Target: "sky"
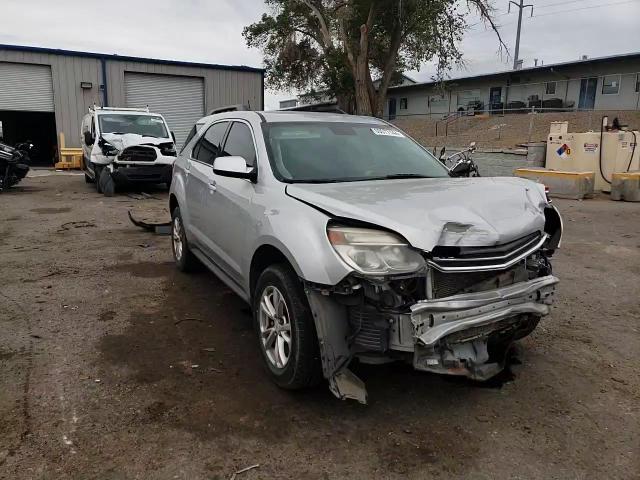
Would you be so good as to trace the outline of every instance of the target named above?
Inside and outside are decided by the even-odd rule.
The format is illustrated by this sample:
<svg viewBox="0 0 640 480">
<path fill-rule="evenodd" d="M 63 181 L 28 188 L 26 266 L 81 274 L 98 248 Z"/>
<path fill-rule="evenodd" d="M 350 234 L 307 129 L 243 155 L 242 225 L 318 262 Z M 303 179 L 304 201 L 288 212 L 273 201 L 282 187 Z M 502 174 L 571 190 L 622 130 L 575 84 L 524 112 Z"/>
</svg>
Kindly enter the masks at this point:
<svg viewBox="0 0 640 480">
<path fill-rule="evenodd" d="M 1 0 L 2 28 L 0 32 L 0 44 L 25 45 L 164 59 L 262 67 L 262 56 L 260 50 L 247 48 L 242 35 L 243 27 L 257 21 L 266 10 L 263 0 L 109 0 Z M 640 14 L 640 0 L 525 0 L 534 6 L 534 16 L 530 17 L 530 9 L 526 9 L 523 19 L 520 54 L 525 66 L 533 66 L 535 57 L 547 64 L 579 59 L 583 55 L 595 57 L 640 51 L 640 29 L 637 25 Z M 468 24 L 473 25 L 465 34 L 461 46 L 466 69 L 448 72 L 451 78 L 510 69 L 514 59 L 498 53 L 497 35 L 483 26 L 472 12 L 468 18 Z M 507 14 L 508 0 L 493 1 L 501 34 L 512 56 L 514 51 L 517 22 L 516 8 Z M 279 100 L 294 97 L 296 92 L 266 91 L 265 96 L 265 109 L 277 108 Z M 420 70 L 406 73 L 417 81 L 427 81 L 435 74 L 433 64 L 425 63 Z"/>
</svg>

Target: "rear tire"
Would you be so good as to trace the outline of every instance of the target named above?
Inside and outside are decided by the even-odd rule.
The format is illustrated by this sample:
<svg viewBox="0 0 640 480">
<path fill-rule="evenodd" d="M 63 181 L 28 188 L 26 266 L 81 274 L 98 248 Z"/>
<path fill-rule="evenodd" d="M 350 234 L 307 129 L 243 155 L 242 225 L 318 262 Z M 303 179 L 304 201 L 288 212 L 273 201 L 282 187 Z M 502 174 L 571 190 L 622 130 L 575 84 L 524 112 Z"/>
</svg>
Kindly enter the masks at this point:
<svg viewBox="0 0 640 480">
<path fill-rule="evenodd" d="M 179 270 L 187 273 L 197 271 L 201 269 L 201 263 L 190 250 L 188 243 L 184 226 L 179 207 L 176 207 L 172 213 L 172 226 L 171 230 L 172 246 L 172 251 L 176 265 Z"/>
<path fill-rule="evenodd" d="M 85 159 L 83 155 L 82 163 L 82 167 L 84 172 L 84 175 L 85 183 L 91 184 L 89 183 L 94 183 L 94 179 L 88 175 L 87 170 L 88 172 L 87 162 L 86 157 Z"/>
<path fill-rule="evenodd" d="M 253 313 L 259 345 L 267 370 L 275 383 L 282 388 L 294 390 L 315 386 L 322 380 L 322 374 L 318 341 L 312 314 L 299 279 L 289 266 L 282 264 L 276 264 L 265 269 L 259 277 L 253 297 Z"/>
</svg>

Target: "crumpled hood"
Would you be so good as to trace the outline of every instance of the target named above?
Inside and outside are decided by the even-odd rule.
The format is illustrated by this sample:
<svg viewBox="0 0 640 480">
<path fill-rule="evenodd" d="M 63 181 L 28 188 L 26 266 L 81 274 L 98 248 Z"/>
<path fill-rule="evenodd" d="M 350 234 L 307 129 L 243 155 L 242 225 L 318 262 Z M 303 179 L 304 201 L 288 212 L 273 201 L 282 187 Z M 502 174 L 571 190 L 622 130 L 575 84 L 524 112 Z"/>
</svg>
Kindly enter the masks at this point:
<svg viewBox="0 0 640 480">
<path fill-rule="evenodd" d="M 505 243 L 537 231 L 543 231 L 545 222 L 544 208 L 548 205 L 542 187 L 529 180 L 505 177 L 485 177 L 481 178 L 438 178 L 316 184 L 289 184 L 286 190 L 288 195 L 324 210 L 335 216 L 367 222 L 397 232 L 417 248 L 428 251 L 437 245 L 460 246 L 487 246 Z"/>
<path fill-rule="evenodd" d="M 131 133 L 124 134 L 104 133 L 102 137 L 120 151 L 128 147 L 135 145 L 158 145 L 163 143 L 172 142 L 172 139 L 168 138 L 161 138 L 145 136 Z"/>
</svg>

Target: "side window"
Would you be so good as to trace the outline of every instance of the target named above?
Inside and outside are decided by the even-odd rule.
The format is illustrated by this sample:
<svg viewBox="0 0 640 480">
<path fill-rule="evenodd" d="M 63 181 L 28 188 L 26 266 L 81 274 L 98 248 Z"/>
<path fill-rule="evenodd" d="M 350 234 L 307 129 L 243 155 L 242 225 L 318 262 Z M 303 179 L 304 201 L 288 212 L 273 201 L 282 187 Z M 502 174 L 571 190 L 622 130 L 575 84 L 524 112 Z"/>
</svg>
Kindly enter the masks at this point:
<svg viewBox="0 0 640 480">
<path fill-rule="evenodd" d="M 201 162 L 211 165 L 213 165 L 214 158 L 220 154 L 220 146 L 225 132 L 227 128 L 228 122 L 221 122 L 213 125 L 207 130 L 193 150 L 193 157 Z"/>
<path fill-rule="evenodd" d="M 234 122 L 227 137 L 222 155 L 229 156 L 241 156 L 245 159 L 247 166 L 254 166 L 256 158 L 256 152 L 254 147 L 253 138 L 250 129 L 246 124 L 239 122 Z"/>
<path fill-rule="evenodd" d="M 180 153 L 182 153 L 187 145 L 188 145 L 193 138 L 201 127 L 202 127 L 202 124 L 198 124 L 196 123 L 190 131 L 180 151 Z"/>
</svg>

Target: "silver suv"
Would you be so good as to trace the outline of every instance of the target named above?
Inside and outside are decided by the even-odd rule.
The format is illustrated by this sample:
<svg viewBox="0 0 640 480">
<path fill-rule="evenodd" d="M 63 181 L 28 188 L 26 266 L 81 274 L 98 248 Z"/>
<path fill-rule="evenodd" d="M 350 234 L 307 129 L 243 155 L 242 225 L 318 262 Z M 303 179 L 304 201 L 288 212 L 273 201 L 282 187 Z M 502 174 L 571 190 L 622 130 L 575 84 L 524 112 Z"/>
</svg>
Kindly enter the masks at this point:
<svg viewBox="0 0 640 480">
<path fill-rule="evenodd" d="M 258 341 L 267 370 L 279 386 L 291 389 L 307 387 L 325 378 L 335 396 L 366 402 L 366 390 L 362 381 L 348 368 L 353 359 L 369 364 L 403 360 L 418 370 L 485 380 L 502 371 L 509 345 L 533 331 L 541 317 L 548 314 L 558 279 L 552 275 L 550 258 L 561 242 L 562 222 L 557 210 L 549 203 L 543 185 L 516 178 L 454 178 L 434 156 L 394 126 L 379 119 L 327 113 L 242 111 L 211 115 L 197 122 L 175 163 L 170 198 L 173 254 L 178 267 L 187 272 L 202 263 L 252 306 Z"/>
</svg>

